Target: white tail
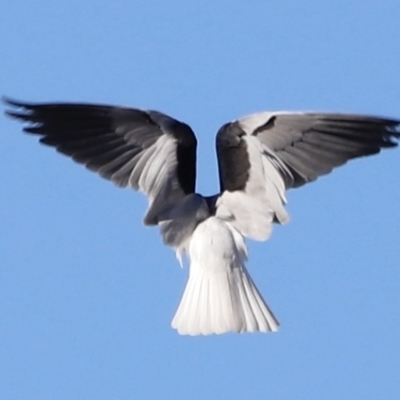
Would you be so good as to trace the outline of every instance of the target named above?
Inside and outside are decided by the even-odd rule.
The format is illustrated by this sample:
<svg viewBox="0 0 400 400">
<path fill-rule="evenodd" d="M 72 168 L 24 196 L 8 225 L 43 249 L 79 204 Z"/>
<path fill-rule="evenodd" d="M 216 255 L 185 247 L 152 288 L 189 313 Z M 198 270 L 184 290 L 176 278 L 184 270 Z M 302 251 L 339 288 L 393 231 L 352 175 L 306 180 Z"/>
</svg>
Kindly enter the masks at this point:
<svg viewBox="0 0 400 400">
<path fill-rule="evenodd" d="M 188 254 L 190 261 L 189 278 L 180 303 L 172 322 L 172 327 L 178 330 L 179 334 L 196 335 L 220 334 L 231 331 L 236 332 L 277 331 L 279 324 L 260 294 L 247 271 L 244 264 L 247 258 L 246 249 L 243 237 L 226 222 L 216 217 L 211 217 L 199 225 L 194 232 L 188 247 Z"/>
</svg>

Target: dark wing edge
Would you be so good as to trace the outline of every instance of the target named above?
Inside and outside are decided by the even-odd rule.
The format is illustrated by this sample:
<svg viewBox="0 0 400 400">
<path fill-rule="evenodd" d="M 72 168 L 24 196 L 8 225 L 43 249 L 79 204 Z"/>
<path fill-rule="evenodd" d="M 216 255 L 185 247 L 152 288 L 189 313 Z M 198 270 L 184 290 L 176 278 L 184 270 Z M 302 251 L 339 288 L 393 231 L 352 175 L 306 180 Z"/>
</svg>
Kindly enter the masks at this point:
<svg viewBox="0 0 400 400">
<path fill-rule="evenodd" d="M 315 180 L 320 176 L 331 172 L 333 168 L 344 164 L 349 160 L 379 153 L 382 149 L 396 147 L 400 138 L 400 120 L 369 116 L 333 113 L 261 113 L 244 118 L 238 122 L 246 134 L 256 136 L 264 146 L 267 152 L 270 151 L 282 161 L 290 172 L 292 179 L 288 180 L 286 175 L 287 188 L 298 187 Z"/>
<path fill-rule="evenodd" d="M 150 207 L 145 218 L 145 224 L 156 224 L 158 214 L 173 201 L 195 191 L 196 169 L 196 155 L 197 139 L 189 126 L 157 111 L 146 111 L 138 109 L 80 103 L 26 103 L 2 97 L 8 108 L 6 114 L 25 123 L 23 130 L 27 133 L 40 136 L 40 143 L 54 147 L 60 152 L 71 157 L 75 161 L 82 164 L 120 187 L 130 187 L 145 192 L 149 199 Z"/>
</svg>

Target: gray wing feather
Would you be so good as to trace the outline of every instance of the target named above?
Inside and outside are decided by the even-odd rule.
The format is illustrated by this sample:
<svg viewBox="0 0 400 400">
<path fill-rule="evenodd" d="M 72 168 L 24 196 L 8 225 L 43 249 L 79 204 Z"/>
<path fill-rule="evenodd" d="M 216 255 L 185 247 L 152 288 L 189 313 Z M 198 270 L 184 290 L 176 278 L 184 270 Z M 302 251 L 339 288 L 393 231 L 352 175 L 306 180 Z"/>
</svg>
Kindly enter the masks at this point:
<svg viewBox="0 0 400 400">
<path fill-rule="evenodd" d="M 172 202 L 194 192 L 195 187 L 196 139 L 189 126 L 159 112 L 111 106 L 84 104 L 52 103 L 46 104 L 31 104 L 5 100 L 8 105 L 14 108 L 7 111 L 8 115 L 26 122 L 25 132 L 40 136 L 40 142 L 54 147 L 60 152 L 69 156 L 74 160 L 121 187 L 130 187 L 148 194 L 150 206 L 144 221 L 148 224 L 158 224 L 158 215 L 168 208 Z"/>
<path fill-rule="evenodd" d="M 287 187 L 298 187 L 332 171 L 332 169 L 345 163 L 349 160 L 358 157 L 376 154 L 382 149 L 396 146 L 400 135 L 398 129 L 400 124 L 398 120 L 348 114 L 322 113 L 279 113 L 259 113 L 242 119 L 237 122 L 247 134 L 256 136 L 265 147 L 270 150 L 285 163 L 293 178 Z"/>
</svg>

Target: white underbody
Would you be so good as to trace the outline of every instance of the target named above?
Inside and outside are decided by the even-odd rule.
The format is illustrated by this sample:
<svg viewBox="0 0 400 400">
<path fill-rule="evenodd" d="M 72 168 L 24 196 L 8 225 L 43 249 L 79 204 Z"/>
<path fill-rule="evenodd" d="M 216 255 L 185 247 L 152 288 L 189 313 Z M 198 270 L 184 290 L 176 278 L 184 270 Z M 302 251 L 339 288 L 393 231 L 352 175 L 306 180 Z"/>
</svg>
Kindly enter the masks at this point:
<svg viewBox="0 0 400 400">
<path fill-rule="evenodd" d="M 220 334 L 231 331 L 236 332 L 277 331 L 279 324 L 261 296 L 246 269 L 245 264 L 247 257 L 247 251 L 243 236 L 227 222 L 217 217 L 213 216 L 200 223 L 195 230 L 186 249 L 190 263 L 190 268 L 188 281 L 180 303 L 172 322 L 172 327 L 178 330 L 179 334 L 197 335 Z"/>
</svg>

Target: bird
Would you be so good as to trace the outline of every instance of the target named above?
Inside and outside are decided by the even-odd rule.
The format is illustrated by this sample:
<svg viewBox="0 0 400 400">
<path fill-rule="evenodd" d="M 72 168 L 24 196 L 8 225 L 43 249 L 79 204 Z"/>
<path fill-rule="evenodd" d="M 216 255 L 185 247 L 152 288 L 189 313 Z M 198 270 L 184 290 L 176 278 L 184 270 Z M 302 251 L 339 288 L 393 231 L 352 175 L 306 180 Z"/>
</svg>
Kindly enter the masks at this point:
<svg viewBox="0 0 400 400">
<path fill-rule="evenodd" d="M 39 137 L 41 143 L 52 147 L 122 188 L 130 188 L 144 193 L 148 199 L 148 208 L 144 218 L 144 225 L 159 227 L 164 244 L 174 249 L 181 266 L 183 257 L 187 257 L 189 264 L 188 279 L 171 325 L 181 335 L 206 335 L 233 332 L 277 332 L 280 324 L 255 284 L 246 267 L 248 252 L 245 240 L 267 241 L 274 225 L 288 222 L 286 193 L 289 189 L 301 187 L 353 159 L 379 153 L 381 149 L 397 147 L 400 136 L 400 120 L 366 115 L 329 112 L 260 112 L 224 124 L 216 133 L 216 148 L 219 176 L 219 192 L 212 196 L 203 196 L 195 191 L 197 138 L 190 126 L 159 111 L 108 105 L 81 103 L 31 103 L 2 98 L 7 105 L 6 114 L 23 122 L 25 132 Z"/>
</svg>

